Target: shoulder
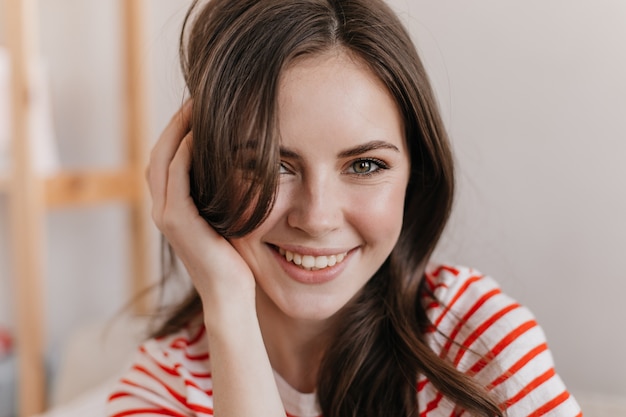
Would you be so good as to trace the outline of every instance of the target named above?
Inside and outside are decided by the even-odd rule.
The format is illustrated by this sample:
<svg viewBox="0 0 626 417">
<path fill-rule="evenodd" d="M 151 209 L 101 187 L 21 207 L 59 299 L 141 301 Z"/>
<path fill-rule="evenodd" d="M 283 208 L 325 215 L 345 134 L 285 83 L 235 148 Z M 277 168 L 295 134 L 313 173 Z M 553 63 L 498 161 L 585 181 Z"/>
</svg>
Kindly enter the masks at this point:
<svg viewBox="0 0 626 417">
<path fill-rule="evenodd" d="M 115 416 L 146 410 L 155 413 L 169 413 L 168 415 L 185 415 L 192 411 L 200 415 L 212 415 L 212 384 L 208 348 L 204 326 L 198 325 L 190 325 L 174 333 L 161 338 L 151 338 L 140 346 L 130 367 L 119 380 L 109 398 L 107 409 L 108 415 Z"/>
<path fill-rule="evenodd" d="M 526 415 L 539 405 L 558 410 L 560 415 L 576 416 L 579 410 L 577 404 L 570 395 L 555 370 L 553 360 L 543 331 L 530 310 L 505 293 L 494 279 L 472 268 L 444 265 L 429 266 L 425 276 L 424 286 L 427 291 L 422 300 L 431 326 L 426 335 L 429 346 L 442 357 L 447 358 L 461 371 L 472 375 L 500 398 L 511 416 Z"/>
<path fill-rule="evenodd" d="M 496 356 L 502 353 L 508 354 L 511 350 L 524 346 L 545 343 L 545 337 L 531 312 L 512 298 L 505 294 L 495 280 L 472 268 L 443 265 L 430 268 L 425 275 L 427 293 L 422 300 L 424 304 L 431 327 L 428 333 L 430 346 L 442 356 L 447 356 L 458 367 L 465 370 L 475 365 L 474 352 L 479 352 L 483 355 Z M 478 371 L 477 364 L 473 371 Z"/>
<path fill-rule="evenodd" d="M 426 294 L 423 299 L 428 317 L 432 325 L 431 330 L 445 334 L 448 339 L 442 349 L 449 350 L 451 341 L 468 346 L 480 339 L 482 343 L 500 341 L 508 335 L 509 339 L 525 333 L 535 339 L 544 339 L 543 335 L 530 311 L 504 293 L 496 281 L 490 277 L 474 269 L 465 267 L 439 265 L 428 270 L 425 276 Z M 461 362 L 464 351 L 459 351 L 455 356 L 455 361 Z"/>
<path fill-rule="evenodd" d="M 425 273 L 425 284 L 428 291 L 434 294 L 437 299 L 443 304 L 449 305 L 465 295 L 471 295 L 476 296 L 478 292 L 485 293 L 499 289 L 499 285 L 493 279 L 477 270 L 468 267 L 439 264 L 430 264 Z"/>
<path fill-rule="evenodd" d="M 516 329 L 520 332 L 534 328 L 536 323 L 532 314 L 511 297 L 504 293 L 496 281 L 490 277 L 472 268 L 444 265 L 437 265 L 428 269 L 425 275 L 425 283 L 426 292 L 422 300 L 425 306 L 429 320 L 437 330 L 455 338 L 460 337 L 464 327 L 466 332 L 471 328 L 474 337 L 483 336 L 493 336 L 494 331 L 507 331 Z"/>
</svg>

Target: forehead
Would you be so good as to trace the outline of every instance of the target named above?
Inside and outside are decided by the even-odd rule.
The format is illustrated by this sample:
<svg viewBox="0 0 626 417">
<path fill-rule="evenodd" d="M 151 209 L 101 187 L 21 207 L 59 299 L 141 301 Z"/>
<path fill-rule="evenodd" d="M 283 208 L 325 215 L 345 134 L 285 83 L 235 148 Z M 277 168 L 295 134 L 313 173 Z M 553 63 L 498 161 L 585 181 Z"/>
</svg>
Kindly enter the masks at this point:
<svg viewBox="0 0 626 417">
<path fill-rule="evenodd" d="M 280 78 L 279 94 L 284 97 L 299 87 L 304 88 L 309 85 L 322 84 L 334 84 L 338 87 L 337 94 L 346 94 L 349 87 L 353 87 L 358 84 L 362 86 L 380 90 L 380 94 L 389 95 L 387 88 L 383 83 L 374 73 L 363 59 L 354 53 L 344 48 L 339 47 L 321 52 L 299 56 L 287 66 Z M 354 94 L 357 90 L 353 89 L 350 93 Z M 366 92 L 363 88 L 360 92 Z M 323 92 L 327 94 L 328 90 Z"/>
<path fill-rule="evenodd" d="M 322 53 L 300 57 L 285 70 L 280 79 L 278 99 L 278 114 L 282 141 L 289 141 L 297 137 L 306 136 L 319 141 L 321 136 L 353 141 L 368 140 L 393 140 L 400 147 L 404 147 L 404 124 L 396 102 L 382 81 L 376 76 L 362 59 L 341 49 L 336 49 Z"/>
</svg>

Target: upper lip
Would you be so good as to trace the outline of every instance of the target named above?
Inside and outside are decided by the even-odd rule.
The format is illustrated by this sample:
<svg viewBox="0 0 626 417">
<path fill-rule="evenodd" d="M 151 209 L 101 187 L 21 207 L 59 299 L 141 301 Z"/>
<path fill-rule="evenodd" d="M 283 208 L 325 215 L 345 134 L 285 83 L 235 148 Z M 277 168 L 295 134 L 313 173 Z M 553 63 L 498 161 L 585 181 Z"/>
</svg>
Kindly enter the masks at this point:
<svg viewBox="0 0 626 417">
<path fill-rule="evenodd" d="M 349 252 L 352 248 L 313 248 L 295 245 L 269 244 L 276 248 L 281 248 L 287 251 L 303 255 L 318 256 L 328 256 L 340 254 Z"/>
</svg>

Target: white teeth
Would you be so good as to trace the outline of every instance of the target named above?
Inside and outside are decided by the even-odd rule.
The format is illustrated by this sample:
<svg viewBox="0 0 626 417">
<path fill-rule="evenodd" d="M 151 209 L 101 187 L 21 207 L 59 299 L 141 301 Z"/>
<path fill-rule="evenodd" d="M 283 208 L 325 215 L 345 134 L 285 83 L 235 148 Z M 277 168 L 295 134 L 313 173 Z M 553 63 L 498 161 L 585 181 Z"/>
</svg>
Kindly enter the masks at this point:
<svg viewBox="0 0 626 417">
<path fill-rule="evenodd" d="M 315 258 L 314 266 L 319 269 L 326 268 L 328 265 L 328 257 L 324 256 L 319 256 Z"/>
<path fill-rule="evenodd" d="M 303 255 L 280 248 L 278 248 L 278 252 L 289 262 L 292 262 L 296 265 L 300 266 L 304 269 L 309 270 L 318 270 L 333 266 L 343 261 L 347 254 L 346 252 L 334 255 L 326 256 L 321 256 Z"/>
<path fill-rule="evenodd" d="M 302 261 L 301 266 L 305 268 L 311 268 L 315 266 L 316 261 L 315 257 L 309 255 L 306 255 L 302 256 Z"/>
</svg>

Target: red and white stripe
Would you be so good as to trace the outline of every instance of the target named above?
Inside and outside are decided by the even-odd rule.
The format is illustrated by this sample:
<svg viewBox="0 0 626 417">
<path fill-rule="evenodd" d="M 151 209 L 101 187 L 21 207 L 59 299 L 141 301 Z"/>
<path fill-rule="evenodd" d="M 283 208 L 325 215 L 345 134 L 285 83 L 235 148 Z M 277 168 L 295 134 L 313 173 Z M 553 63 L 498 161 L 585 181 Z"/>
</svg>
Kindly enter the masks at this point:
<svg viewBox="0 0 626 417">
<path fill-rule="evenodd" d="M 457 368 L 482 382 L 501 402 L 509 417 L 527 417 L 552 416 L 575 417 L 582 416 L 579 406 L 567 390 L 555 370 L 553 360 L 547 345 L 545 336 L 531 312 L 503 293 L 494 280 L 471 269 L 440 266 L 427 273 L 427 286 L 436 298 L 427 302 L 427 314 L 434 326 L 426 337 L 433 350 L 454 363 Z M 422 377 L 418 384 L 418 399 L 421 417 L 468 415 L 459 411 L 452 402 L 445 400 L 441 394 L 429 381 Z"/>
<path fill-rule="evenodd" d="M 581 410 L 555 371 L 553 361 L 543 332 L 528 310 L 503 293 L 495 281 L 471 269 L 441 266 L 431 269 L 426 276 L 426 284 L 435 297 L 424 301 L 433 326 L 427 334 L 427 341 L 434 351 L 454 364 L 458 369 L 471 375 L 492 391 L 510 417 L 538 417 L 542 416 L 581 417 Z M 139 350 L 135 363 L 119 382 L 109 399 L 108 415 L 112 417 L 160 415 L 175 416 L 213 416 L 213 396 L 208 345 L 204 328 L 200 323 L 194 323 L 174 334 L 144 343 Z M 440 393 L 424 376 L 418 378 L 417 389 L 420 417 L 442 417 L 468 416 Z M 310 406 L 299 408 L 293 404 L 306 403 L 292 388 L 287 393 L 278 383 L 289 417 L 319 417 L 319 409 Z"/>
</svg>

